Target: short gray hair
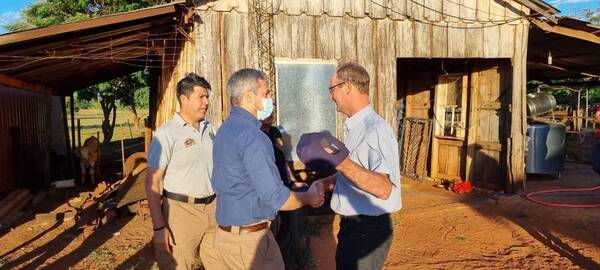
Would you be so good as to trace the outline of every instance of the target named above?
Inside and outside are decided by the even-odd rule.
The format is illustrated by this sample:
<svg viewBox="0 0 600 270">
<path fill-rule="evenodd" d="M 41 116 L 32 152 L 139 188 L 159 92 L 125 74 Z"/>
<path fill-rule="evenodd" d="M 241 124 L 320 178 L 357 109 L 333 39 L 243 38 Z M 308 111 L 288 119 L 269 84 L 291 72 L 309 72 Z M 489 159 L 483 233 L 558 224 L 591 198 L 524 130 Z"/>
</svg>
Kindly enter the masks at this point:
<svg viewBox="0 0 600 270">
<path fill-rule="evenodd" d="M 232 105 L 239 105 L 242 97 L 245 91 L 250 90 L 256 93 L 258 88 L 258 84 L 259 80 L 267 80 L 266 75 L 262 72 L 255 69 L 246 68 L 237 71 L 231 75 L 228 81 L 227 86 L 227 92 L 229 96 Z"/>
</svg>

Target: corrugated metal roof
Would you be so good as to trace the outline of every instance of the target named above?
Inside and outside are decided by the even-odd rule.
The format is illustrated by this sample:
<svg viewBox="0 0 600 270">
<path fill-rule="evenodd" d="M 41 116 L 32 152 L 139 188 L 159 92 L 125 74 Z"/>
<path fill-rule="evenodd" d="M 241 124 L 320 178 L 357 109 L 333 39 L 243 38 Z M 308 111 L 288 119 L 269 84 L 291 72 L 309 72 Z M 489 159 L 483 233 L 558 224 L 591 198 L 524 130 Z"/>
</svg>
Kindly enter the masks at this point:
<svg viewBox="0 0 600 270">
<path fill-rule="evenodd" d="M 557 23 L 553 23 L 545 20 L 532 19 L 532 27 L 529 37 L 528 56 L 528 74 L 529 78 L 543 80 L 548 79 L 567 78 L 596 77 L 600 78 L 600 25 L 595 25 L 588 22 L 567 17 L 559 17 Z"/>
<path fill-rule="evenodd" d="M 166 54 L 175 49 L 176 39 L 185 38 L 177 29 L 184 15 L 183 0 L 170 4 L 75 22 L 0 35 L 0 74 L 5 74 L 23 81 L 44 86 L 63 94 L 142 69 L 146 66 L 160 65 L 157 59 L 150 58 L 154 54 Z"/>
<path fill-rule="evenodd" d="M 467 19 L 478 19 L 485 20 L 485 17 L 511 17 L 529 15 L 529 9 L 537 9 L 545 16 L 553 18 L 553 14 L 558 14 L 559 10 L 541 0 L 519 0 L 487 1 L 480 3 L 476 0 L 463 1 L 455 0 L 426 1 L 420 0 L 293 0 L 273 0 L 273 14 L 282 13 L 293 16 L 302 15 L 316 16 L 325 15 L 336 17 L 347 16 L 358 18 L 367 17 L 375 19 L 380 19 L 388 17 L 394 19 L 404 19 L 408 17 L 418 19 L 424 19 L 430 21 L 439 21 L 438 17 L 445 17 L 462 14 L 478 14 Z M 196 9 L 204 11 L 209 10 L 223 12 L 248 12 L 248 0 L 219 0 L 217 1 L 200 1 Z M 504 13 L 502 9 L 507 9 L 506 14 L 497 14 Z M 456 12 L 460 10 L 468 10 L 465 12 Z"/>
<path fill-rule="evenodd" d="M 325 15 L 336 17 L 347 16 L 358 18 L 367 17 L 375 19 L 389 18 L 396 19 L 404 19 L 408 17 L 418 19 L 422 19 L 430 21 L 438 21 L 443 17 L 461 16 L 461 9 L 463 14 L 472 14 L 467 21 L 480 19 L 484 17 L 502 19 L 498 17 L 511 17 L 528 15 L 530 9 L 524 9 L 518 2 L 523 0 L 504 0 L 503 2 L 487 1 L 488 10 L 478 9 L 477 0 L 464 1 L 454 0 L 433 1 L 413 0 L 355 0 L 351 1 L 345 0 L 273 0 L 273 14 L 282 13 L 293 16 L 300 15 L 318 16 Z M 243 13 L 248 12 L 248 0 L 219 0 L 217 1 L 202 1 L 196 8 L 197 10 L 227 12 L 235 11 Z M 445 7 L 441 6 L 443 2 L 447 3 Z M 537 0 L 530 0 L 537 2 L 544 2 Z M 493 10 L 488 8 L 494 6 Z"/>
</svg>

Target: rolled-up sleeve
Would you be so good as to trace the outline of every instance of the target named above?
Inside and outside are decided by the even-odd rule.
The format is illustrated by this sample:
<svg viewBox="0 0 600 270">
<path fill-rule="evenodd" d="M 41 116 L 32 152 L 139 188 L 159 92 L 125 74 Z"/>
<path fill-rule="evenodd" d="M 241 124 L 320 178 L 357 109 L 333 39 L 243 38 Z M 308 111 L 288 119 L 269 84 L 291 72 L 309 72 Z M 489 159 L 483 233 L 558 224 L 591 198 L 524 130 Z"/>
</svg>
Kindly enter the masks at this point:
<svg viewBox="0 0 600 270">
<path fill-rule="evenodd" d="M 368 136 L 366 141 L 369 148 L 368 153 L 367 161 L 369 168 L 367 168 L 371 171 L 388 175 L 395 187 L 399 186 L 399 161 L 396 157 L 398 156 L 398 145 L 395 139 L 395 135 L 390 129 L 382 127 L 374 130 Z M 398 167 L 398 168 L 394 168 L 393 166 Z"/>
<path fill-rule="evenodd" d="M 249 134 L 246 147 L 242 147 L 243 151 L 242 155 L 243 163 L 247 166 L 246 169 L 249 174 L 251 182 L 258 196 L 258 207 L 254 210 L 260 212 L 255 213 L 256 216 L 272 216 L 280 209 L 287 200 L 290 194 L 290 190 L 284 185 L 277 169 L 275 165 L 273 149 L 270 142 L 266 137 L 261 139 L 262 134 Z"/>
<path fill-rule="evenodd" d="M 157 132 L 153 137 L 147 157 L 148 161 L 148 166 L 151 168 L 166 169 L 172 154 L 172 150 L 171 145 L 169 142 L 169 138 L 165 134 L 161 132 Z"/>
</svg>

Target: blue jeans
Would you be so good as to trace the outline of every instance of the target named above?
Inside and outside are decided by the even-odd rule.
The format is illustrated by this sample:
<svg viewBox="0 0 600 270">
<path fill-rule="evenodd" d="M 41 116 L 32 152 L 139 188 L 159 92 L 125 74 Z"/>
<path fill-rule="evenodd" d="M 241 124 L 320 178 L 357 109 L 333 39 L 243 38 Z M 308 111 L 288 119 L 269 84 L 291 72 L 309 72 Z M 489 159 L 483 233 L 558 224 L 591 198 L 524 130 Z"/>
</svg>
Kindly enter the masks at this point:
<svg viewBox="0 0 600 270">
<path fill-rule="evenodd" d="M 370 269 L 371 270 L 382 269 L 388 253 L 393 237 L 393 228 L 391 218 L 389 214 L 385 214 L 378 216 L 367 216 L 363 215 L 351 216 L 345 216 L 341 218 L 340 226 L 340 230 L 338 234 L 338 244 L 336 252 L 336 266 L 338 270 Z"/>
</svg>

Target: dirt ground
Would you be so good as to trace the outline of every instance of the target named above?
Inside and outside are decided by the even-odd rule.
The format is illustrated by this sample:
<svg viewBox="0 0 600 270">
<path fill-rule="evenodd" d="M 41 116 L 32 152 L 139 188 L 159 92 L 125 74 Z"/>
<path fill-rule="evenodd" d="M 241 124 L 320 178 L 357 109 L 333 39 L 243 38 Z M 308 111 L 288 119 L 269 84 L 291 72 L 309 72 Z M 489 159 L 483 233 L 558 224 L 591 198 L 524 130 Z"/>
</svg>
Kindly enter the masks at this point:
<svg viewBox="0 0 600 270">
<path fill-rule="evenodd" d="M 456 195 L 443 189 L 432 187 L 431 183 L 421 183 L 407 180 L 402 183 L 403 209 L 395 214 L 394 239 L 384 269 L 600 269 L 600 208 L 580 209 L 548 207 L 532 203 L 522 196 L 516 195 L 508 196 L 501 193 L 491 194 L 484 193 L 464 195 Z M 600 185 L 600 177 L 594 173 L 589 165 L 568 163 L 565 175 L 558 181 L 531 178 L 527 183 L 528 192 L 551 188 L 574 187 L 586 187 Z M 321 225 L 320 236 L 312 240 L 317 269 L 335 269 L 335 236 L 339 228 L 337 219 L 331 224 Z M 600 204 L 600 192 L 542 197 L 548 201 L 573 203 L 582 202 Z"/>
<path fill-rule="evenodd" d="M 403 180 L 403 209 L 394 215 L 395 225 L 394 238 L 385 269 L 600 269 L 600 208 L 588 209 L 571 209 L 541 206 L 530 202 L 519 194 L 509 196 L 501 193 L 474 192 L 470 194 L 457 195 L 426 182 Z M 76 226 L 68 205 L 59 203 L 69 199 L 75 204 L 85 191 L 50 191 L 41 213 L 64 213 L 64 221 L 58 222 L 42 218 L 43 214 L 37 219 L 31 218 L 12 230 L 0 232 L 0 269 L 157 269 L 152 255 L 150 220 L 146 214 L 130 215 L 124 214 L 111 218 L 103 226 Z M 335 237 L 337 233 L 337 218 L 317 218 L 321 223 L 318 235 L 312 238 L 314 269 L 334 269 Z M 594 174 L 588 165 L 568 163 L 565 175 L 558 182 L 545 179 L 530 179 L 527 186 L 529 191 L 561 187 L 576 187 L 600 185 L 600 177 Z M 543 198 L 549 200 L 575 202 L 600 203 L 600 191 L 593 194 L 570 194 Z"/>
</svg>

